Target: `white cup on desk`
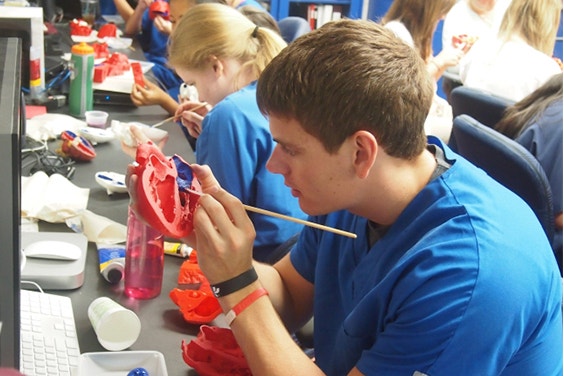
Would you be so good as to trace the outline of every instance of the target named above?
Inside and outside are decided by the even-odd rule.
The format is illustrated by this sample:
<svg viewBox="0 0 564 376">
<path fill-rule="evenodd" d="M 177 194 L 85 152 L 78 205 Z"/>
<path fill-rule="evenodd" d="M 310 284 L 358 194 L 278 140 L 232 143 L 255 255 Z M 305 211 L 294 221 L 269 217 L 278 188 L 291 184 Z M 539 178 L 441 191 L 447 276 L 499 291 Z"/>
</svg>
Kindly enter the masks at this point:
<svg viewBox="0 0 564 376">
<path fill-rule="evenodd" d="M 139 336 L 141 328 L 141 324 L 137 315 L 132 311 L 122 306 L 108 297 L 101 297 L 94 300 L 90 305 L 88 309 L 88 316 L 100 343 L 104 348 L 110 351 L 121 351 L 133 345 Z"/>
</svg>

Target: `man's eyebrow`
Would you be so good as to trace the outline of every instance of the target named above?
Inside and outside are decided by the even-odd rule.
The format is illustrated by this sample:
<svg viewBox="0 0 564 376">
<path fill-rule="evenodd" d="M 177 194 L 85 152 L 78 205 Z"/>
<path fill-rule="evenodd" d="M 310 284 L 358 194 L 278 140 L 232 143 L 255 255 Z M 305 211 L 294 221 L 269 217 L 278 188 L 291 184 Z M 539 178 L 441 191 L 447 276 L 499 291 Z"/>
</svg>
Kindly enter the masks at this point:
<svg viewBox="0 0 564 376">
<path fill-rule="evenodd" d="M 286 149 L 291 149 L 295 151 L 305 150 L 304 149 L 304 145 L 301 145 L 296 143 L 291 140 L 286 141 L 277 138 L 273 138 L 274 142 Z"/>
</svg>

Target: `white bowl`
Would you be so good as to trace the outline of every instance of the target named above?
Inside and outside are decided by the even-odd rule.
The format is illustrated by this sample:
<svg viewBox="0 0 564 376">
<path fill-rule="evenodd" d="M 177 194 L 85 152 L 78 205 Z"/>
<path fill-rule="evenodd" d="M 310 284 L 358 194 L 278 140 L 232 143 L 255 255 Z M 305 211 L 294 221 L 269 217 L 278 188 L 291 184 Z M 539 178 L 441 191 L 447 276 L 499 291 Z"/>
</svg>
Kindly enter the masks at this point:
<svg viewBox="0 0 564 376">
<path fill-rule="evenodd" d="M 80 135 L 88 140 L 94 144 L 103 143 L 107 142 L 115 138 L 115 135 L 113 131 L 109 129 L 103 129 L 92 127 L 87 127 L 79 129 Z"/>
<path fill-rule="evenodd" d="M 97 376 L 112 375 L 121 375 L 126 376 L 132 369 L 140 367 L 144 368 L 150 376 L 168 376 L 166 365 L 163 354 L 157 351 L 119 351 L 117 352 L 99 352 L 83 353 L 79 359 L 78 376 L 88 376 L 93 375 Z"/>
<path fill-rule="evenodd" d="M 106 189 L 108 195 L 115 193 L 127 193 L 127 188 L 125 182 L 125 175 L 113 172 L 106 171 L 102 171 L 95 174 L 95 181 L 100 185 Z"/>
</svg>

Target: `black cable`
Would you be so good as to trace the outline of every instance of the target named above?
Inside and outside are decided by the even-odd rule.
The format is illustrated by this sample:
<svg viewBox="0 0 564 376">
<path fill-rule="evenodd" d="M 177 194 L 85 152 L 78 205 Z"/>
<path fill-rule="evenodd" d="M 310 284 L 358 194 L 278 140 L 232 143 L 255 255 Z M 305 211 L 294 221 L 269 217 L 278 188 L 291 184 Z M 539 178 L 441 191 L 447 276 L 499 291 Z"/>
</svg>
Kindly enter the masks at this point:
<svg viewBox="0 0 564 376">
<path fill-rule="evenodd" d="M 42 171 L 49 175 L 56 173 L 66 177 L 68 179 L 72 179 L 75 171 L 74 160 L 64 157 L 53 152 L 47 148 L 46 143 L 42 146 L 35 146 L 22 149 L 22 171 L 26 171 L 29 170 L 30 174 L 34 174 L 35 172 Z"/>
</svg>

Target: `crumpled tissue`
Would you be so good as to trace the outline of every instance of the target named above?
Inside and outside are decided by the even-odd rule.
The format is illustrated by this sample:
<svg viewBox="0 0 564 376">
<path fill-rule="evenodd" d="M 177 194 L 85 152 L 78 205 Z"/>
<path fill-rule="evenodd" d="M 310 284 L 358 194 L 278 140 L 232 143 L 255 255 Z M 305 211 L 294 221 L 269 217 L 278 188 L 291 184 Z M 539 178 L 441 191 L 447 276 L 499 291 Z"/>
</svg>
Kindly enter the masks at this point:
<svg viewBox="0 0 564 376">
<path fill-rule="evenodd" d="M 38 141 L 44 141 L 56 139 L 60 136 L 63 131 L 69 130 L 78 133 L 79 130 L 87 126 L 86 122 L 75 118 L 69 115 L 48 113 L 47 114 L 39 115 L 27 120 L 26 125 L 26 135 Z"/>
<path fill-rule="evenodd" d="M 127 227 L 121 224 L 87 210 L 90 189 L 77 187 L 61 174 L 53 174 L 49 177 L 44 171 L 39 171 L 28 177 L 22 175 L 22 186 L 21 217 L 26 220 L 41 220 L 52 223 L 64 223 L 75 232 L 82 233 L 87 237 L 89 241 L 99 243 L 114 244 L 125 242 L 126 238 Z"/>
<path fill-rule="evenodd" d="M 78 187 L 72 183 L 65 177 L 56 173 L 49 176 L 44 171 L 39 171 L 30 176 L 22 176 L 22 185 L 21 216 L 24 218 L 34 218 L 52 223 L 59 223 L 64 222 L 68 218 L 76 216 L 86 209 L 88 203 L 89 193 L 89 189 Z"/>
</svg>

